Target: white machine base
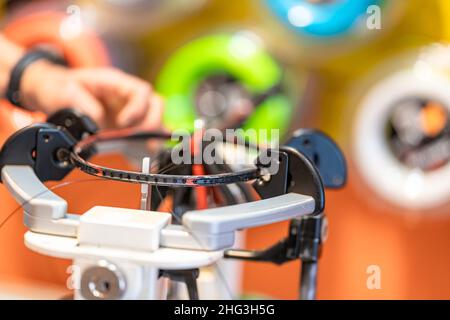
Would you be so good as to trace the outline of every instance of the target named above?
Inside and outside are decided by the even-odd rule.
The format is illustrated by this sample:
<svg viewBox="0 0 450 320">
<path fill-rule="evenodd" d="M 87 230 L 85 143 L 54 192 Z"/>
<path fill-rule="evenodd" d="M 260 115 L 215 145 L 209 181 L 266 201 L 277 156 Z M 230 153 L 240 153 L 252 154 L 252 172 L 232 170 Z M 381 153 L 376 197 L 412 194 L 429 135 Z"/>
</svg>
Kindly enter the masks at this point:
<svg viewBox="0 0 450 320">
<path fill-rule="evenodd" d="M 164 299 L 165 289 L 165 283 L 158 276 L 159 270 L 174 270 L 195 269 L 216 263 L 223 255 L 223 251 L 201 251 L 165 248 L 160 248 L 153 252 L 149 252 L 112 248 L 108 248 L 89 245 L 80 245 L 77 239 L 73 238 L 35 233 L 29 230 L 25 235 L 25 244 L 29 249 L 44 255 L 60 258 L 70 259 L 74 260 L 72 279 L 76 299 L 118 299 Z M 83 276 L 96 269 L 100 271 L 100 275 L 97 273 L 88 284 L 84 285 Z M 104 286 L 102 290 L 93 288 L 98 285 Z M 86 292 L 87 288 L 91 289 L 88 294 Z"/>
</svg>

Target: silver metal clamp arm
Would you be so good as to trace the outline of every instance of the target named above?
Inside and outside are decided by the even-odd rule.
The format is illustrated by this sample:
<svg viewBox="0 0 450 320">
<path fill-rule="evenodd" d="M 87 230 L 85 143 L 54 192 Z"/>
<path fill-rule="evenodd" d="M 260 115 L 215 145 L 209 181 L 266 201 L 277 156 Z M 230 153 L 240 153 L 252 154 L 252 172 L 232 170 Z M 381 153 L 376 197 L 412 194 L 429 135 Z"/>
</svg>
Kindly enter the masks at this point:
<svg viewBox="0 0 450 320">
<path fill-rule="evenodd" d="M 224 207 L 203 210 L 189 211 L 184 214 L 182 220 L 183 229 L 178 226 L 169 226 L 162 230 L 162 237 L 161 241 L 164 246 L 171 247 L 186 248 L 204 250 L 217 250 L 229 248 L 234 244 L 234 233 L 238 230 L 284 221 L 305 215 L 312 214 L 315 209 L 315 200 L 309 196 L 293 193 L 283 195 L 258 201 Z"/>
<path fill-rule="evenodd" d="M 183 225 L 187 227 L 194 232 L 217 234 L 220 233 L 233 232 L 242 229 L 270 224 L 313 213 L 315 208 L 315 202 L 313 198 L 309 196 L 293 193 L 289 193 L 284 195 L 262 200 L 235 205 L 224 207 L 203 210 L 189 211 L 184 214 L 182 220 Z"/>
<path fill-rule="evenodd" d="M 2 180 L 5 186 L 15 199 L 24 209 L 24 224 L 31 230 L 35 232 L 75 237 L 77 233 L 77 228 L 79 223 L 77 215 L 73 215 L 67 214 L 67 202 L 52 192 L 40 181 L 31 167 L 19 165 L 7 165 L 2 170 Z"/>
</svg>

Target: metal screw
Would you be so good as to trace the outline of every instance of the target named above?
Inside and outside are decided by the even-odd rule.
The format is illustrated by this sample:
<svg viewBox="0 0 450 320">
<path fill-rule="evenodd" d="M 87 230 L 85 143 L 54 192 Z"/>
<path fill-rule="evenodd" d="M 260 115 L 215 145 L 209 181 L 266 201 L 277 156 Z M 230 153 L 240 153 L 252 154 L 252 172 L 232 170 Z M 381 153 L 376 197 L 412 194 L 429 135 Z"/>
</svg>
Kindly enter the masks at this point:
<svg viewBox="0 0 450 320">
<path fill-rule="evenodd" d="M 70 163 L 70 151 L 64 148 L 61 148 L 57 150 L 55 155 L 57 160 L 61 165 L 65 167 L 69 165 Z"/>
<path fill-rule="evenodd" d="M 102 260 L 95 266 L 90 267 L 84 271 L 81 280 L 81 293 L 84 298 L 92 300 L 109 300 L 120 299 L 126 291 L 126 282 L 123 275 L 115 265 L 106 261 Z"/>
</svg>

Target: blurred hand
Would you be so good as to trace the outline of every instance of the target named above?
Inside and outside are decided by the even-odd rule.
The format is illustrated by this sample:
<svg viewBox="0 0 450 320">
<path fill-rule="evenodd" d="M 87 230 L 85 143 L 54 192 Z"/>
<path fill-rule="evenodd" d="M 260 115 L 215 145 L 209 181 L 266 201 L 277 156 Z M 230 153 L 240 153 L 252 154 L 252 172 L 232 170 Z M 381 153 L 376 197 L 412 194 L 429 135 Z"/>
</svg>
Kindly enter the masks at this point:
<svg viewBox="0 0 450 320">
<path fill-rule="evenodd" d="M 149 130 L 161 127 L 161 121 L 163 110 L 163 102 L 160 96 L 153 92 L 150 84 L 140 79 L 113 68 L 89 68 L 69 69 L 43 60 L 34 62 L 24 72 L 21 84 L 21 103 L 30 110 L 41 111 L 47 114 L 51 114 L 62 108 L 72 107 L 90 116 L 103 128 L 118 127 L 138 127 Z"/>
</svg>

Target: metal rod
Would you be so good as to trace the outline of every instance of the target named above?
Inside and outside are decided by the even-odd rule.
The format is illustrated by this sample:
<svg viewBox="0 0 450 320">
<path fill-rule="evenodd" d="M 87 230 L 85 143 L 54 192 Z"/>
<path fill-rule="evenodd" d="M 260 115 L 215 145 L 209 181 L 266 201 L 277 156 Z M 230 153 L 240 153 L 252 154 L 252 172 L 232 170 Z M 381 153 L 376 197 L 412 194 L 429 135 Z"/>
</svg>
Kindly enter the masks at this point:
<svg viewBox="0 0 450 320">
<path fill-rule="evenodd" d="M 304 261 L 301 265 L 300 293 L 300 300 L 315 300 L 316 298 L 317 277 L 318 267 L 318 262 Z"/>
<path fill-rule="evenodd" d="M 151 211 L 151 185 L 145 184 L 141 184 L 141 197 L 140 206 L 141 210 Z M 142 161 L 142 173 L 147 174 L 151 173 L 150 172 L 151 166 L 151 161 L 149 157 L 144 157 Z"/>
</svg>

